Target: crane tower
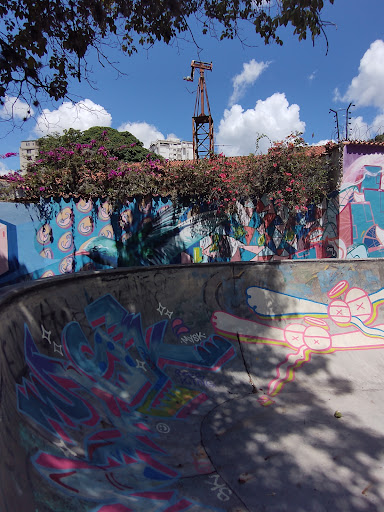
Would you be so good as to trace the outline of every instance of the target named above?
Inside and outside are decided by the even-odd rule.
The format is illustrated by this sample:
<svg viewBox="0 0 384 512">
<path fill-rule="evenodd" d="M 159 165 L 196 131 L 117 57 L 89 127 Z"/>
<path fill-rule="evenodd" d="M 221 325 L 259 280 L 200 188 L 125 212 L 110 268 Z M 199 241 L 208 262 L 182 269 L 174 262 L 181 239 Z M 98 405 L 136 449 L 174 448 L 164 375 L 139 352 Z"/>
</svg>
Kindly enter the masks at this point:
<svg viewBox="0 0 384 512">
<path fill-rule="evenodd" d="M 193 81 L 195 69 L 199 69 L 200 73 L 194 112 L 192 119 L 193 145 L 193 154 L 195 160 L 201 158 L 208 157 L 214 152 L 213 120 L 211 115 L 204 73 L 205 70 L 212 70 L 212 62 L 210 63 L 203 62 L 192 60 L 191 65 L 191 76 L 183 78 L 188 81 Z"/>
</svg>

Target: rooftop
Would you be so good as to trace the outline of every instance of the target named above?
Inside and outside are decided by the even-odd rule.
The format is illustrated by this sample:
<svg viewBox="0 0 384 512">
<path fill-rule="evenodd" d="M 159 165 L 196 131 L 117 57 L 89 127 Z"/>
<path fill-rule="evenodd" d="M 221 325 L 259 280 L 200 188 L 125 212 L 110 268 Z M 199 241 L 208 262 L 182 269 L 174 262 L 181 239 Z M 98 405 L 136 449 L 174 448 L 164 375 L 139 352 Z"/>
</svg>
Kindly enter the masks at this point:
<svg viewBox="0 0 384 512">
<path fill-rule="evenodd" d="M 349 145 L 355 144 L 355 145 L 359 144 L 362 145 L 375 146 L 379 146 L 384 147 L 384 141 L 380 142 L 376 141 L 356 140 L 345 140 L 347 141 L 342 141 L 342 144 Z"/>
</svg>

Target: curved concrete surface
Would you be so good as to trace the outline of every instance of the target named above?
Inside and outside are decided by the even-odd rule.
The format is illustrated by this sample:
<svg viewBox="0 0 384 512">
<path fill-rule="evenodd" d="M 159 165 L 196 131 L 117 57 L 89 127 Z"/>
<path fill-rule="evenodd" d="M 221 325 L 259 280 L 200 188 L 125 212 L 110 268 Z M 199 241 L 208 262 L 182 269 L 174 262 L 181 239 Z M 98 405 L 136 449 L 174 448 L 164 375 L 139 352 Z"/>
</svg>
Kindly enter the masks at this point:
<svg viewBox="0 0 384 512">
<path fill-rule="evenodd" d="M 384 500 L 384 418 L 383 397 L 384 337 L 383 278 L 380 261 L 326 261 L 261 264 L 224 264 L 136 269 L 81 274 L 37 282 L 2 295 L 0 331 L 1 349 L 0 512 L 157 512 L 240 511 L 265 512 L 382 511 Z"/>
</svg>

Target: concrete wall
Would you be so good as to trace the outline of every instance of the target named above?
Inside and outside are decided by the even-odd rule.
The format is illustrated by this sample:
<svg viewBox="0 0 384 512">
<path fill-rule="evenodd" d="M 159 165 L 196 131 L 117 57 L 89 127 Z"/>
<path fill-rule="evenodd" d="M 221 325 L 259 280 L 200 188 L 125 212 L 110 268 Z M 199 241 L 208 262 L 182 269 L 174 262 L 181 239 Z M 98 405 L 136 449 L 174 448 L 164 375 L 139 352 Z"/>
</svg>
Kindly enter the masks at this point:
<svg viewBox="0 0 384 512">
<path fill-rule="evenodd" d="M 129 512 L 280 511 L 303 510 L 311 512 L 333 508 L 342 511 L 380 510 L 384 493 L 382 440 L 384 423 L 382 370 L 384 362 L 383 270 L 378 261 L 325 261 L 188 265 L 85 273 L 39 281 L 14 289 L 0 301 L 0 421 L 0 510 L 31 512 Z M 334 410 L 342 411 L 342 419 L 334 418 Z"/>
</svg>

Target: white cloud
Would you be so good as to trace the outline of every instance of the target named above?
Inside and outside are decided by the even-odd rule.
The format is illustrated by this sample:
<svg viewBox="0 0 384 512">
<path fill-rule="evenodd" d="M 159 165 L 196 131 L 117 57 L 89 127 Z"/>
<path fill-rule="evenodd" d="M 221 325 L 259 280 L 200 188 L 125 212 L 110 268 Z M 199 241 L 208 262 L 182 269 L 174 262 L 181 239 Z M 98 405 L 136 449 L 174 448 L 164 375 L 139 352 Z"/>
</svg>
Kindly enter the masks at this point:
<svg viewBox="0 0 384 512">
<path fill-rule="evenodd" d="M 16 97 L 10 96 L 5 96 L 4 105 L 0 109 L 0 118 L 7 119 L 27 119 L 33 115 L 34 113 L 33 109 L 25 102 Z"/>
<path fill-rule="evenodd" d="M 253 0 L 252 3 L 252 5 L 253 9 L 258 10 L 260 10 L 266 7 L 271 7 L 271 4 L 272 0 Z"/>
<path fill-rule="evenodd" d="M 376 116 L 371 124 L 369 124 L 364 121 L 362 115 L 351 119 L 349 130 L 349 138 L 353 140 L 367 140 L 375 137 L 376 135 L 384 133 L 384 111 Z"/>
<path fill-rule="evenodd" d="M 360 62 L 359 69 L 359 74 L 353 78 L 343 98 L 346 101 L 352 101 L 358 106 L 372 106 L 384 109 L 384 41 L 382 40 L 376 40 L 365 53 Z"/>
<path fill-rule="evenodd" d="M 176 140 L 179 141 L 180 139 L 176 134 L 172 133 L 168 134 L 167 135 L 167 139 L 165 140 L 174 140 L 172 141 Z"/>
<path fill-rule="evenodd" d="M 39 137 L 49 134 L 56 133 L 63 133 L 65 129 L 73 128 L 83 131 L 95 126 L 111 126 L 112 120 L 112 116 L 101 106 L 88 99 L 85 99 L 77 103 L 65 102 L 56 110 L 51 111 L 45 108 L 42 113 L 38 117 L 34 131 Z"/>
<path fill-rule="evenodd" d="M 346 101 L 340 92 L 339 88 L 336 87 L 333 92 L 333 101 L 336 102 L 341 102 Z"/>
<path fill-rule="evenodd" d="M 216 140 L 218 146 L 218 151 L 222 152 L 228 156 L 245 155 L 255 151 L 256 138 L 260 135 L 266 135 L 259 141 L 259 151 L 265 152 L 270 145 L 268 138 L 273 141 L 283 139 L 291 133 L 296 132 L 304 132 L 305 128 L 305 123 L 300 120 L 300 107 L 296 104 L 289 105 L 284 93 L 275 93 L 264 101 L 258 100 L 254 109 L 244 110 L 239 104 L 233 105 L 231 109 L 226 109 L 222 118 L 219 124 Z"/>
<path fill-rule="evenodd" d="M 344 96 L 337 87 L 334 92 L 334 100 L 338 102 L 352 102 L 358 107 L 371 107 L 376 109 L 376 116 L 370 124 L 365 121 L 362 116 L 351 118 L 351 123 L 349 127 L 349 139 L 362 140 L 372 138 L 376 135 L 384 132 L 384 40 L 377 40 L 373 42 L 360 60 L 359 71 L 358 75 L 353 78 Z M 342 136 L 346 136 L 343 132 Z"/>
<path fill-rule="evenodd" d="M 374 138 L 376 135 L 384 133 L 384 112 L 376 116 L 371 124 L 367 123 L 362 116 L 359 116 L 350 118 L 350 122 L 348 132 L 348 140 L 366 140 Z M 346 134 L 345 123 L 340 125 L 340 137 L 341 139 L 345 138 Z M 337 135 L 335 131 L 335 137 Z"/>
<path fill-rule="evenodd" d="M 350 118 L 350 123 L 348 131 L 348 138 L 352 140 L 366 140 L 371 137 L 371 130 L 368 124 L 364 121 L 362 116 L 358 116 Z"/>
<path fill-rule="evenodd" d="M 144 147 L 149 148 L 150 144 L 158 139 L 164 140 L 165 138 L 163 134 L 153 125 L 149 124 L 145 122 L 126 122 L 117 129 L 120 131 L 127 131 L 131 133 L 138 139 L 143 143 Z"/>
<path fill-rule="evenodd" d="M 6 173 L 10 172 L 10 170 L 4 163 L 0 161 L 0 176 L 3 175 L 8 174 Z"/>
<path fill-rule="evenodd" d="M 323 139 L 315 143 L 311 144 L 311 146 L 324 146 L 329 143 L 332 142 L 336 142 L 335 140 L 331 139 Z"/>
<path fill-rule="evenodd" d="M 372 124 L 371 129 L 373 136 L 384 133 L 384 111 L 376 116 Z"/>
<path fill-rule="evenodd" d="M 233 92 L 229 100 L 229 105 L 232 106 L 244 95 L 247 88 L 254 83 L 264 70 L 269 66 L 270 62 L 258 62 L 253 59 L 249 62 L 243 64 L 243 71 L 232 79 L 233 85 Z"/>
</svg>

